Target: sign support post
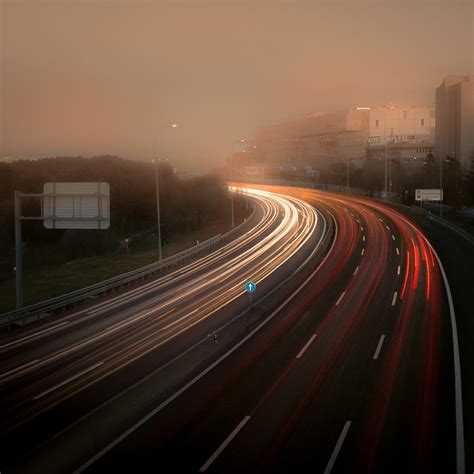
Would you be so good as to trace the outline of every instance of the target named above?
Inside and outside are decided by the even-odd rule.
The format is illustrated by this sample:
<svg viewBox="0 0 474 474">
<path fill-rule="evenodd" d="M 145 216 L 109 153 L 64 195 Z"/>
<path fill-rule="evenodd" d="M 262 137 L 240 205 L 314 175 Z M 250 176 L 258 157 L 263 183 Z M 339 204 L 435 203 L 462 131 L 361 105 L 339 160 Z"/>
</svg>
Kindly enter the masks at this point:
<svg viewBox="0 0 474 474">
<path fill-rule="evenodd" d="M 22 244 L 21 221 L 21 199 L 19 191 L 15 191 L 14 203 L 15 209 L 15 277 L 16 299 L 16 308 L 18 309 L 23 306 L 23 280 L 22 269 L 23 265 L 22 260 Z"/>
<path fill-rule="evenodd" d="M 256 287 L 255 283 L 252 281 L 250 281 L 245 284 L 245 288 L 249 295 L 249 306 L 251 309 L 252 305 L 252 293 L 255 291 Z"/>
<path fill-rule="evenodd" d="M 14 191 L 15 229 L 15 284 L 16 306 L 17 310 L 23 306 L 23 265 L 21 220 L 42 220 L 45 228 L 54 229 L 107 229 L 110 225 L 110 191 L 108 183 L 45 183 L 43 193 L 25 194 L 19 191 Z M 21 207 L 21 201 L 22 197 L 30 197 L 41 198 L 41 216 L 22 216 Z M 79 208 L 75 209 L 77 203 Z"/>
</svg>

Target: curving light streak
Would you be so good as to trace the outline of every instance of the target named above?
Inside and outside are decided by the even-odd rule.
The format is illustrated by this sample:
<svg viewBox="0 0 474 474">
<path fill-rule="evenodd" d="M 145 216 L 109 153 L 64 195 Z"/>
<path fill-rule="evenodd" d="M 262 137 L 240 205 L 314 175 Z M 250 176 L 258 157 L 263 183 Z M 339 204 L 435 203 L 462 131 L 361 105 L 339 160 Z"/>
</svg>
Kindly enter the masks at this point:
<svg viewBox="0 0 474 474">
<path fill-rule="evenodd" d="M 2 420 L 9 426 L 18 425 L 35 415 L 120 369 L 210 318 L 218 316 L 218 312 L 245 293 L 244 284 L 250 277 L 259 284 L 298 253 L 313 238 L 318 222 L 318 214 L 312 206 L 299 199 L 259 190 L 245 190 L 259 206 L 263 215 L 260 223 L 233 242 L 199 260 L 174 271 L 169 275 L 79 312 L 76 318 L 68 316 L 71 323 L 63 330 L 68 333 L 67 345 L 60 345 L 61 339 L 56 339 L 53 350 L 43 352 L 36 362 L 0 379 L 2 385 L 19 382 L 28 377 L 28 384 L 24 384 L 4 406 L 15 407 L 2 415 Z M 71 374 L 78 373 L 97 363 L 101 363 L 92 371 L 87 371 L 79 378 L 71 379 Z M 41 379 L 32 379 L 39 369 L 44 375 Z M 52 335 L 42 333 L 37 338 L 46 339 Z M 84 324 L 90 322 L 95 330 L 91 333 L 91 327 Z M 48 392 L 49 388 L 57 386 L 59 389 Z M 102 322 L 101 314 L 109 317 Z M 139 302 L 132 307 L 128 306 L 134 301 Z M 71 383 L 61 384 L 65 379 Z M 46 394 L 38 398 L 37 393 Z M 120 309 L 126 303 L 127 309 Z"/>
</svg>

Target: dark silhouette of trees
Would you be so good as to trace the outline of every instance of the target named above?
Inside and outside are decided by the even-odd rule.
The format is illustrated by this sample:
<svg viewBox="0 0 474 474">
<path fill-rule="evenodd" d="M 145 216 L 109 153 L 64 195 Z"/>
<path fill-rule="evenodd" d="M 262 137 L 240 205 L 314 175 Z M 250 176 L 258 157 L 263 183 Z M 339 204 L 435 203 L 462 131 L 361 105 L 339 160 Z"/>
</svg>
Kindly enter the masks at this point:
<svg viewBox="0 0 474 474">
<path fill-rule="evenodd" d="M 14 191 L 18 190 L 27 193 L 41 193 L 45 182 L 57 182 L 104 181 L 109 183 L 111 196 L 111 227 L 107 230 L 45 230 L 41 221 L 24 221 L 22 225 L 25 257 L 25 265 L 48 263 L 58 263 L 73 259 L 106 254 L 117 250 L 120 240 L 131 234 L 153 230 L 156 225 L 156 202 L 154 166 L 148 162 L 132 161 L 113 156 L 102 156 L 93 158 L 71 157 L 48 158 L 37 160 L 21 160 L 10 163 L 0 163 L 0 276 L 9 276 L 13 265 L 14 249 Z M 213 175 L 181 180 L 174 174 L 170 164 L 159 164 L 161 222 L 163 242 L 168 242 L 173 233 L 191 231 L 220 216 L 224 211 L 225 197 L 224 184 L 221 178 Z M 40 215 L 40 199 L 23 199 L 22 204 L 23 215 Z"/>
</svg>

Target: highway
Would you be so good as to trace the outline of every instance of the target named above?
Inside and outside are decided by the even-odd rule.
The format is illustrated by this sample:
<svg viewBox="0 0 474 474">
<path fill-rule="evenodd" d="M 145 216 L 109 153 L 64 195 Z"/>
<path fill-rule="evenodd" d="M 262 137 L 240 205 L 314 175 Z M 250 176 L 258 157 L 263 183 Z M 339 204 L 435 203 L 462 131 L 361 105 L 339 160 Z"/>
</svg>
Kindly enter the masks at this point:
<svg viewBox="0 0 474 474">
<path fill-rule="evenodd" d="M 284 279 L 290 269 L 296 269 L 312 255 L 327 230 L 326 217 L 304 201 L 259 190 L 251 190 L 250 197 L 257 209 L 254 220 L 240 237 L 208 255 L 158 278 L 89 305 L 21 331 L 12 331 L 0 341 L 1 364 L 0 375 L 0 423 L 2 435 L 2 472 L 15 471 L 24 455 L 139 380 L 158 367 L 165 364 L 199 340 L 208 337 L 211 345 L 214 332 L 227 321 L 248 307 L 249 300 L 243 286 L 251 279 L 257 286 L 256 299 Z"/>
<path fill-rule="evenodd" d="M 203 371 L 184 387 L 146 414 L 125 432 L 79 466 L 78 472 L 273 472 L 361 472 L 400 473 L 465 472 L 456 397 L 451 326 L 447 295 L 437 258 L 425 237 L 407 218 L 392 209 L 368 200 L 306 189 L 244 185 L 300 199 L 311 204 L 323 214 L 333 216 L 337 231 L 330 251 L 298 288 L 256 328 L 237 342 L 210 367 Z"/>
</svg>

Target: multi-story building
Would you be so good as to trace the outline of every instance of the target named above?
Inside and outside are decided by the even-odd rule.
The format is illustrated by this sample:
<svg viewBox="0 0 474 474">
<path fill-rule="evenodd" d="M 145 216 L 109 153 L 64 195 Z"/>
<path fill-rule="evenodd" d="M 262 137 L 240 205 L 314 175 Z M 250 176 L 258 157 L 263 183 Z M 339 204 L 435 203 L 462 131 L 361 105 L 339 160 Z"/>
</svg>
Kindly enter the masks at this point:
<svg viewBox="0 0 474 474">
<path fill-rule="evenodd" d="M 351 107 L 345 110 L 327 114 L 317 113 L 302 118 L 292 119 L 288 121 L 259 128 L 256 135 L 258 148 L 266 166 L 299 167 L 310 165 L 317 168 L 339 160 L 357 160 L 365 157 L 365 149 L 367 142 L 368 117 L 365 108 Z"/>
<path fill-rule="evenodd" d="M 433 107 L 389 105 L 384 107 L 375 107 L 370 110 L 368 148 L 367 146 L 367 158 L 372 159 L 383 159 L 387 156 L 390 162 L 398 162 L 403 170 L 410 174 L 417 174 L 422 172 L 424 164 L 434 154 L 435 128 L 435 111 Z"/>
<path fill-rule="evenodd" d="M 474 75 L 450 75 L 445 78 L 443 82 L 436 90 L 436 156 L 437 160 L 456 159 L 462 171 L 466 172 L 470 166 L 471 153 L 474 153 Z"/>
<path fill-rule="evenodd" d="M 257 146 L 267 168 L 276 166 L 284 168 L 310 166 L 314 169 L 327 170 L 330 164 L 350 161 L 358 167 L 366 157 L 377 157 L 381 153 L 385 153 L 385 144 L 390 142 L 393 155 L 394 143 L 403 148 L 403 153 L 399 154 L 399 158 L 404 159 L 406 163 L 413 163 L 434 150 L 434 128 L 435 116 L 433 107 L 401 106 L 390 105 L 382 107 L 361 107 L 351 106 L 342 111 L 325 114 L 319 113 L 285 122 L 262 127 L 257 130 Z"/>
<path fill-rule="evenodd" d="M 402 142 L 407 143 L 434 142 L 435 122 L 435 112 L 433 107 L 406 106 L 394 105 L 387 105 L 389 106 L 371 108 L 369 112 L 369 147 L 373 145 L 385 145 L 385 143 Z"/>
</svg>

